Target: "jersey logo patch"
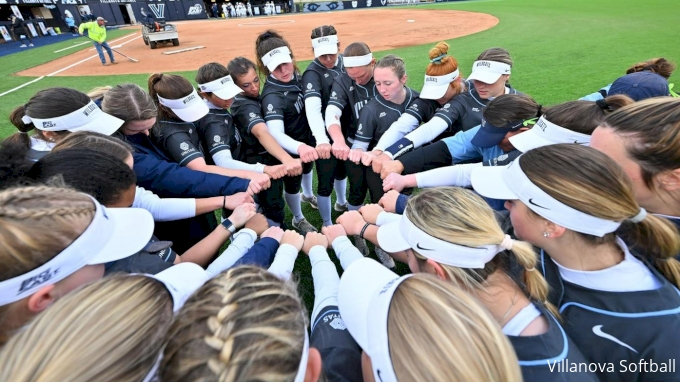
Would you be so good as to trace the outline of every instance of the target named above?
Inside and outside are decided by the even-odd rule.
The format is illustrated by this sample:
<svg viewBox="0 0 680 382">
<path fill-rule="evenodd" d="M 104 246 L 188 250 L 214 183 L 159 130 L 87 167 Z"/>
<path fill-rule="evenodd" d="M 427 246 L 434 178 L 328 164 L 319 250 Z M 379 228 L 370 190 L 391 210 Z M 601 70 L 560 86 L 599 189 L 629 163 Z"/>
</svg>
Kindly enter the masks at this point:
<svg viewBox="0 0 680 382">
<path fill-rule="evenodd" d="M 339 317 L 337 317 L 332 320 L 329 325 L 334 329 L 339 330 L 346 330 L 346 325 L 343 320 Z"/>
<path fill-rule="evenodd" d="M 284 93 L 284 97 L 288 95 L 287 94 L 290 92 L 286 91 Z"/>
<path fill-rule="evenodd" d="M 418 110 L 418 106 L 417 104 L 413 104 L 411 107 L 413 108 L 411 109 Z"/>
<path fill-rule="evenodd" d="M 450 108 L 450 104 L 448 103 L 444 105 L 443 108 L 445 109 L 449 109 Z"/>
<path fill-rule="evenodd" d="M 337 97 L 337 94 L 334 90 L 331 94 L 331 97 L 335 97 L 333 98 Z"/>
<path fill-rule="evenodd" d="M 255 118 L 256 116 L 256 114 L 252 112 L 250 113 L 249 114 L 250 118 Z"/>
<path fill-rule="evenodd" d="M 214 138 L 213 137 L 215 143 L 219 143 L 221 140 L 220 136 L 219 135 L 215 135 Z"/>
<path fill-rule="evenodd" d="M 327 74 L 326 72 L 324 75 L 325 78 L 328 78 L 329 76 L 328 72 Z"/>
<path fill-rule="evenodd" d="M 188 133 L 191 134 L 192 134 L 193 130 L 191 129 L 189 129 Z"/>
<path fill-rule="evenodd" d="M 387 115 L 386 114 L 385 112 L 381 112 L 379 115 L 379 118 L 381 118 Z"/>
<path fill-rule="evenodd" d="M 593 326 L 592 330 L 595 335 L 599 337 L 607 339 L 629 349 L 635 353 L 639 353 L 636 350 L 627 344 L 623 342 L 617 338 L 609 334 L 603 332 L 601 329 L 603 325 L 595 325 L 597 326 Z"/>
<path fill-rule="evenodd" d="M 313 88 L 313 85 L 310 83 L 307 84 L 307 89 L 310 90 L 314 89 Z"/>
<path fill-rule="evenodd" d="M 357 131 L 357 132 L 361 132 L 363 127 L 362 124 L 359 124 Z"/>
<path fill-rule="evenodd" d="M 471 110 L 475 112 L 479 112 L 480 110 L 479 108 L 475 107 L 474 106 Z"/>
<path fill-rule="evenodd" d="M 352 86 L 350 86 L 349 91 L 353 91 L 354 89 L 354 87 Z"/>
<path fill-rule="evenodd" d="M 273 106 L 272 104 L 268 104 L 267 109 L 270 113 L 271 112 L 273 111 Z"/>
<path fill-rule="evenodd" d="M 185 142 L 182 142 L 179 146 L 181 150 L 185 151 L 189 149 L 189 145 Z"/>
</svg>

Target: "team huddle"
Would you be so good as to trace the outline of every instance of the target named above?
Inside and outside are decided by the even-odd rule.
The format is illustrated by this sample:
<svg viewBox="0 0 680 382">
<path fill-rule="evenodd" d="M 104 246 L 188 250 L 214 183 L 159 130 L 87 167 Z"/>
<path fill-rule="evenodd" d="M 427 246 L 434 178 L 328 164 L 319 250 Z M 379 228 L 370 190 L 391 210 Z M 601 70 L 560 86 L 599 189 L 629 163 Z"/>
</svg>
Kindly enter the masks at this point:
<svg viewBox="0 0 680 382">
<path fill-rule="evenodd" d="M 9 115 L 18 132 L 0 144 L 0 252 L 5 264 L 0 272 L 0 381 L 504 381 L 678 381 L 680 306 L 680 99 L 667 82 L 676 66 L 661 57 L 635 64 L 609 85 L 583 98 L 547 107 L 509 84 L 514 61 L 502 47 L 483 50 L 467 74 L 443 41 L 431 48 L 422 90 L 408 88 L 405 62 L 393 54 L 377 59 L 366 42 L 353 42 L 340 51 L 340 36 L 331 24 L 313 29 L 310 46 L 316 57 L 301 74 L 289 43 L 278 32 L 267 30 L 255 40 L 256 62 L 238 56 L 226 64 L 211 62 L 199 67 L 194 83 L 181 76 L 156 72 L 149 77 L 147 89 L 128 83 L 94 89 L 89 93 L 58 87 L 41 90 Z M 300 251 L 309 258 L 315 300 L 309 315 L 291 275 Z M 319 213 L 321 226 L 314 226 L 303 212 L 303 202 Z M 411 272 L 397 275 L 396 263 L 406 264 Z M 343 270 L 341 277 L 331 256 L 335 257 Z"/>
</svg>

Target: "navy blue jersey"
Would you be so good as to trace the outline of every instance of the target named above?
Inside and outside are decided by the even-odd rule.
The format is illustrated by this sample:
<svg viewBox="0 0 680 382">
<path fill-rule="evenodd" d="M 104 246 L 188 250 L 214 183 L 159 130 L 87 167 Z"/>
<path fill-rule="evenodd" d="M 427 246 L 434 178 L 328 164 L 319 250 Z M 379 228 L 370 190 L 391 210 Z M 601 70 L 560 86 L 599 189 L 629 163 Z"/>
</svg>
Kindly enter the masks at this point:
<svg viewBox="0 0 680 382">
<path fill-rule="evenodd" d="M 587 382 L 596 382 L 599 380 L 594 373 L 587 370 L 580 372 L 565 371 L 562 367 L 565 362 L 574 363 L 586 363 L 586 359 L 554 317 L 538 305 L 537 307 L 548 322 L 548 331 L 544 334 L 533 336 L 507 336 L 511 343 L 517 355 L 522 372 L 524 382 L 562 381 Z"/>
<path fill-rule="evenodd" d="M 210 108 L 208 114 L 196 122 L 199 138 L 204 152 L 211 156 L 221 151 L 229 150 L 233 159 L 241 160 L 240 153 L 241 138 L 240 134 L 233 124 L 233 119 L 228 110 L 222 109 L 214 109 Z"/>
<path fill-rule="evenodd" d="M 337 306 L 327 306 L 321 310 L 314 322 L 312 324 L 312 332 L 310 340 L 310 346 L 315 348 L 320 352 L 322 359 L 323 373 L 327 382 L 363 382 L 363 377 L 361 367 L 361 357 L 362 351 L 348 331 L 341 317 Z"/>
<path fill-rule="evenodd" d="M 441 106 L 436 100 L 432 100 L 418 98 L 409 105 L 405 111 L 405 113 L 410 115 L 417 119 L 419 123 L 426 123 L 434 116 L 436 112 Z"/>
<path fill-rule="evenodd" d="M 559 308 L 563 321 L 564 329 L 576 344 L 590 363 L 596 365 L 598 377 L 602 381 L 680 381 L 680 372 L 677 370 L 675 360 L 680 359 L 680 348 L 678 344 L 680 329 L 680 291 L 654 269 L 642 260 L 662 284 L 659 289 L 653 290 L 626 292 L 614 292 L 595 290 L 565 281 L 561 278 L 557 264 L 542 250 L 540 257 L 542 271 L 551 286 L 550 298 Z"/>
<path fill-rule="evenodd" d="M 324 115 L 331 93 L 333 83 L 336 78 L 345 72 L 342 56 L 338 54 L 338 63 L 334 68 L 328 69 L 316 59 L 309 64 L 302 77 L 304 95 L 304 99 L 312 97 L 317 97 L 321 99 L 322 103 L 322 116 Z"/>
<path fill-rule="evenodd" d="M 154 135 L 154 143 L 169 157 L 174 161 L 184 167 L 193 160 L 199 158 L 205 158 L 201 150 L 200 139 L 198 134 L 196 125 L 191 122 L 170 119 L 168 120 L 162 120 L 158 122 L 160 129 L 156 131 L 152 130 Z"/>
<path fill-rule="evenodd" d="M 344 111 L 341 118 L 341 124 L 343 136 L 347 139 L 354 140 L 359 123 L 360 113 L 362 109 L 371 99 L 375 98 L 377 91 L 373 77 L 366 85 L 359 85 L 346 74 L 342 74 L 337 77 L 333 84 L 329 100 L 327 105 L 333 105 Z"/>
<path fill-rule="evenodd" d="M 355 138 L 357 141 L 369 143 L 369 150 L 375 146 L 382 136 L 397 119 L 405 112 L 406 108 L 418 98 L 419 93 L 405 86 L 406 92 L 406 96 L 404 100 L 400 105 L 386 100 L 379 94 L 368 102 L 361 112 L 358 126 Z"/>
<path fill-rule="evenodd" d="M 241 152 L 245 158 L 260 155 L 267 152 L 260 143 L 258 139 L 252 134 L 252 128 L 259 123 L 265 123 L 262 113 L 261 105 L 259 99 L 248 97 L 244 95 L 237 95 L 234 99 L 231 108 L 231 113 L 233 118 L 233 122 L 242 139 L 242 145 Z"/>
<path fill-rule="evenodd" d="M 268 77 L 261 94 L 261 101 L 262 111 L 265 121 L 282 120 L 285 128 L 285 134 L 298 141 L 314 147 L 312 134 L 306 116 L 304 109 L 303 93 L 301 86 L 301 77 L 296 73 L 289 83 L 285 83 L 281 82 L 272 77 Z"/>
</svg>

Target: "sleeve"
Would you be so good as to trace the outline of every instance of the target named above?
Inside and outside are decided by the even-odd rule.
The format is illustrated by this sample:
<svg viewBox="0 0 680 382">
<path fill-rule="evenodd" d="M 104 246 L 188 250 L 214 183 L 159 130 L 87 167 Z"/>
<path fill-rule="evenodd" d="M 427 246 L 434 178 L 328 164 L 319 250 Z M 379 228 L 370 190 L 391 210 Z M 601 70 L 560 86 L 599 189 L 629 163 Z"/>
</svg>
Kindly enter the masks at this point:
<svg viewBox="0 0 680 382">
<path fill-rule="evenodd" d="M 151 213 L 155 221 L 170 221 L 190 218 L 195 216 L 196 210 L 196 201 L 192 198 L 170 198 L 162 199 L 152 192 L 137 186 L 134 201 L 132 207 L 145 209 Z"/>
<path fill-rule="evenodd" d="M 400 214 L 383 211 L 378 214 L 375 225 L 379 227 L 386 224 L 400 219 L 401 215 Z"/>
<path fill-rule="evenodd" d="M 373 110 L 369 105 L 361 111 L 354 144 L 353 143 L 352 149 L 359 147 L 365 146 L 364 150 L 367 149 L 373 139 L 373 135 L 376 130 L 376 125 L 375 116 Z"/>
<path fill-rule="evenodd" d="M 337 382 L 348 382 L 363 381 L 361 362 L 362 351 L 347 329 L 345 324 L 340 315 L 337 305 L 330 305 L 321 309 L 312 321 L 310 345 L 319 351 L 322 359 L 323 374 L 326 380 Z"/>
<path fill-rule="evenodd" d="M 352 244 L 348 237 L 342 236 L 335 239 L 332 244 L 332 247 L 341 263 L 342 268 L 345 269 L 353 262 L 356 260 L 363 258 L 363 256 L 359 250 Z"/>
<path fill-rule="evenodd" d="M 223 118 L 228 116 L 221 116 L 212 114 L 208 114 L 199 121 L 198 129 L 202 137 L 209 155 L 213 157 L 216 153 L 230 150 L 229 142 L 231 137 L 229 133 L 233 131 L 233 126 L 228 125 L 232 123 L 230 118 Z"/>
<path fill-rule="evenodd" d="M 418 127 L 420 121 L 412 115 L 404 112 L 389 128 L 383 135 L 374 149 L 384 151 L 393 144 Z"/>
<path fill-rule="evenodd" d="M 182 166 L 186 166 L 190 162 L 195 159 L 204 157 L 198 148 L 194 146 L 191 137 L 188 133 L 178 132 L 169 135 L 163 139 L 163 144 L 166 151 L 168 152 L 172 159 Z"/>
<path fill-rule="evenodd" d="M 474 169 L 484 165 L 481 163 L 471 163 L 469 164 L 464 164 L 449 166 L 415 174 L 417 186 L 421 188 L 428 188 L 446 186 L 452 186 L 468 188 L 471 187 L 471 174 Z"/>
<path fill-rule="evenodd" d="M 326 249 L 321 246 L 315 246 L 310 250 L 309 257 L 312 268 L 312 274 L 314 285 L 314 305 L 310 321 L 314 322 L 321 310 L 329 306 L 337 306 L 338 302 L 337 298 L 339 282 L 339 277 L 335 265 L 328 256 Z"/>
<path fill-rule="evenodd" d="M 243 257 L 234 264 L 234 266 L 249 264 L 252 265 L 256 265 L 267 269 L 271 264 L 275 254 L 279 246 L 279 242 L 272 238 L 266 237 L 260 239 Z"/>
<path fill-rule="evenodd" d="M 397 199 L 396 207 L 395 208 L 395 212 L 400 215 L 403 215 L 408 202 L 409 196 L 408 195 L 400 194 Z"/>
<path fill-rule="evenodd" d="M 247 102 L 237 108 L 237 110 L 233 117 L 240 126 L 245 126 L 248 134 L 251 134 L 251 128 L 260 123 L 265 123 L 262 113 L 261 107 L 255 102 Z"/>
<path fill-rule="evenodd" d="M 238 260 L 242 258 L 253 245 L 257 237 L 256 233 L 252 230 L 245 228 L 234 234 L 232 238 L 231 243 L 225 251 L 214 261 L 210 264 L 206 270 L 210 275 L 212 277 L 232 267 Z"/>
<path fill-rule="evenodd" d="M 303 143 L 296 140 L 285 134 L 285 128 L 283 120 L 271 120 L 266 122 L 268 129 L 270 133 L 281 147 L 291 154 L 298 155 L 298 149 Z"/>
<path fill-rule="evenodd" d="M 495 158 L 490 159 L 483 162 L 483 166 L 504 166 L 508 165 L 522 154 L 519 150 L 514 150 L 503 154 Z"/>
<path fill-rule="evenodd" d="M 612 84 L 609 84 L 598 91 L 587 95 L 583 97 L 579 98 L 579 100 L 592 101 L 597 101 L 597 100 L 606 98 L 607 95 Z"/>
<path fill-rule="evenodd" d="M 87 23 L 81 23 L 79 27 L 79 33 L 82 34 L 86 28 L 87 29 L 88 29 L 88 25 L 89 23 L 85 22 Z"/>
<path fill-rule="evenodd" d="M 247 190 L 250 180 L 201 172 L 182 167 L 177 164 L 160 159 L 151 154 L 133 152 L 134 162 L 134 170 L 136 174 L 138 185 L 153 192 L 161 197 L 194 198 L 200 198 L 224 195 L 230 195 Z"/>
<path fill-rule="evenodd" d="M 274 260 L 268 270 L 271 273 L 284 280 L 289 280 L 291 276 L 298 253 L 297 249 L 293 246 L 289 244 L 283 244 L 278 247 Z"/>
<path fill-rule="evenodd" d="M 461 131 L 451 137 L 447 137 L 442 140 L 446 145 L 451 155 L 453 164 L 471 160 L 480 159 L 481 156 L 477 147 L 471 143 L 472 139 L 481 127 L 476 125 L 476 127 L 466 131 Z"/>
<path fill-rule="evenodd" d="M 343 111 L 349 102 L 348 95 L 342 82 L 343 78 L 347 74 L 341 74 L 340 76 L 336 77 L 333 83 L 331 88 L 331 92 L 328 103 L 329 106 L 332 105 Z"/>
<path fill-rule="evenodd" d="M 412 174 L 437 168 L 452 165 L 452 157 L 446 144 L 442 141 L 437 141 L 435 143 L 421 147 L 398 158 L 404 167 L 403 174 Z"/>
<path fill-rule="evenodd" d="M 462 94 L 459 94 L 450 101 L 444 105 L 436 111 L 434 116 L 440 118 L 446 122 L 448 126 L 452 126 L 455 122 L 459 120 L 465 112 L 465 105 L 456 98 L 462 96 Z"/>
<path fill-rule="evenodd" d="M 258 164 L 249 164 L 242 161 L 235 160 L 232 156 L 231 151 L 227 150 L 217 152 L 211 156 L 216 165 L 223 168 L 237 170 L 243 170 L 256 172 L 260 173 L 264 172 L 265 165 L 257 163 Z"/>
<path fill-rule="evenodd" d="M 324 119 L 321 112 L 322 106 L 321 98 L 317 97 L 309 97 L 305 96 L 305 112 L 313 135 L 317 145 L 322 144 L 331 143 L 327 135 Z"/>
<path fill-rule="evenodd" d="M 325 116 L 325 123 L 327 130 L 331 125 L 336 124 L 341 125 L 342 110 L 334 105 L 327 105 Z"/>
</svg>

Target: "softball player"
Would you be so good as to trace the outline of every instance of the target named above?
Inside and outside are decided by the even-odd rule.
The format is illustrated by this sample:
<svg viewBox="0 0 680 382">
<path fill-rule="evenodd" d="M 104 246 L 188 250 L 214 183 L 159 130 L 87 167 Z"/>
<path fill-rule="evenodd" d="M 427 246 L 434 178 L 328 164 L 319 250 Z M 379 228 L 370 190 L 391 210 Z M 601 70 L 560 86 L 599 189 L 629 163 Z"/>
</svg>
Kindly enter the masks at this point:
<svg viewBox="0 0 680 382">
<path fill-rule="evenodd" d="M 332 147 L 325 128 L 324 116 L 329 100 L 333 83 L 338 76 L 346 74 L 342 56 L 338 54 L 339 44 L 336 29 L 331 25 L 326 25 L 314 29 L 311 35 L 313 49 L 316 59 L 312 61 L 302 76 L 302 82 L 304 91 L 305 113 L 316 142 L 316 148 L 319 158 L 316 162 L 318 180 L 317 191 L 318 196 L 317 203 L 324 226 L 331 225 L 331 202 L 330 195 L 335 187 L 337 200 L 335 207 L 336 211 L 347 211 L 346 192 L 346 170 L 344 161 L 339 161 L 332 154 Z"/>
<path fill-rule="evenodd" d="M 304 217 L 301 207 L 301 198 L 313 204 L 315 198 L 312 192 L 312 173 L 314 161 L 318 159 L 318 153 L 314 148 L 316 144 L 307 120 L 304 109 L 303 93 L 300 75 L 287 42 L 276 32 L 270 30 L 258 36 L 256 43 L 257 60 L 260 71 L 267 77 L 261 96 L 262 113 L 271 134 L 288 153 L 294 156 L 299 156 L 303 163 L 302 176 L 288 177 L 284 179 L 284 197 L 293 215 L 292 226 L 303 232 L 317 231 Z M 301 186 L 304 195 L 300 195 Z"/>
<path fill-rule="evenodd" d="M 556 307 L 547 302 L 548 289 L 542 276 L 536 268 L 536 256 L 530 243 L 513 240 L 502 229 L 493 210 L 478 196 L 472 192 L 461 188 L 443 187 L 423 191 L 409 200 L 404 215 L 378 228 L 376 241 L 386 250 L 393 253 L 405 251 L 412 273 L 423 272 L 433 274 L 443 280 L 460 285 L 486 307 L 497 321 L 515 349 L 525 381 L 598 381 L 592 372 L 581 373 L 559 372 L 550 368 L 550 362 L 557 363 L 568 360 L 576 363 L 585 362 L 583 355 L 566 335 L 557 319 L 552 315 L 556 313 Z M 521 284 L 512 277 L 522 279 Z"/>
<path fill-rule="evenodd" d="M 158 105 L 158 121 L 159 129 L 153 131 L 154 141 L 158 148 L 167 156 L 181 165 L 195 170 L 214 173 L 222 175 L 239 177 L 252 180 L 248 189 L 255 193 L 270 187 L 270 179 L 268 175 L 251 171 L 225 169 L 212 164 L 211 157 L 206 161 L 198 132 L 200 126 L 209 121 L 204 118 L 208 113 L 209 108 L 201 99 L 189 81 L 180 76 L 157 73 L 151 75 L 148 80 L 149 94 Z"/>
<path fill-rule="evenodd" d="M 664 58 L 654 58 L 649 60 L 635 64 L 626 70 L 626 74 L 645 72 L 654 73 L 663 77 L 667 81 L 672 75 L 677 66 Z M 643 88 L 648 89 L 647 94 L 640 95 L 645 98 L 652 96 L 658 92 L 665 92 L 664 86 L 659 79 L 652 76 L 645 76 L 648 81 L 640 81 L 639 85 Z M 594 101 L 607 97 L 610 93 L 613 84 L 609 84 L 598 91 L 585 96 L 579 99 L 584 100 Z M 632 89 L 616 85 L 612 94 L 625 94 Z M 669 84 L 668 92 L 660 95 L 672 95 L 677 97 L 678 95 L 672 92 L 672 84 Z M 654 84 L 660 90 L 654 91 L 650 86 L 650 82 Z M 623 76 L 616 80 L 619 81 L 627 76 Z M 635 89 L 638 93 L 641 90 Z M 637 101 L 640 99 L 634 99 Z"/>
<path fill-rule="evenodd" d="M 461 81 L 461 77 L 456 58 L 448 55 L 449 45 L 444 42 L 439 42 L 429 53 L 430 63 L 427 67 L 423 88 L 419 98 L 415 100 L 413 104 L 409 106 L 399 119 L 392 124 L 378 142 L 372 152 L 366 154 L 371 161 L 374 172 L 380 173 L 384 161 L 391 160 L 398 156 L 387 152 L 382 155 L 386 149 L 422 124 L 426 124 L 432 119 L 439 108 L 450 101 L 453 97 L 466 91 L 465 83 Z M 455 132 L 447 128 L 432 141 L 448 136 Z M 444 120 L 439 119 L 442 123 Z"/>
<path fill-rule="evenodd" d="M 461 93 L 439 108 L 430 122 L 411 132 L 384 151 L 395 157 L 430 142 L 442 133 L 448 130 L 454 133 L 460 131 L 467 131 L 481 123 L 483 110 L 492 99 L 504 94 L 522 94 L 509 85 L 512 61 L 508 52 L 501 48 L 490 48 L 481 53 L 473 64 L 472 72 L 466 81 L 474 86 L 469 91 Z"/>
<path fill-rule="evenodd" d="M 112 134 L 125 122 L 104 112 L 85 94 L 74 89 L 56 87 L 42 90 L 31 97 L 27 103 L 14 109 L 9 117 L 12 124 L 17 128 L 19 132 L 6 139 L 10 142 L 16 142 L 28 148 L 27 158 L 36 161 L 51 151 L 55 144 L 70 132 L 83 131 L 92 131 L 108 135 Z M 35 129 L 34 135 L 27 134 Z"/>
<path fill-rule="evenodd" d="M 680 356 L 675 337 L 667 334 L 680 331 L 680 293 L 677 288 L 680 265 L 674 257 L 680 250 L 680 237 L 672 223 L 647 213 L 634 199 L 630 181 L 621 168 L 605 155 L 589 147 L 571 144 L 561 144 L 541 147 L 528 151 L 507 167 L 485 167 L 472 172 L 472 186 L 483 196 L 508 200 L 506 204 L 516 235 L 541 249 L 541 270 L 551 286 L 551 299 L 559 308 L 567 332 L 591 364 L 598 365 L 596 372 L 601 381 L 673 380 L 680 378 L 680 372 L 671 363 Z M 627 243 L 617 236 L 617 232 L 628 232 L 632 239 Z M 566 366 L 573 368 L 571 360 Z M 637 330 L 630 330 L 632 324 Z"/>
</svg>

